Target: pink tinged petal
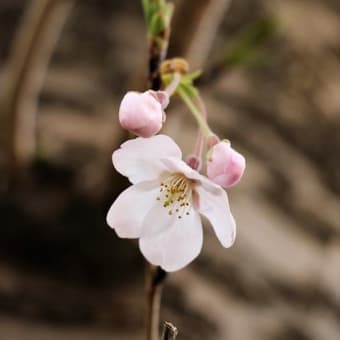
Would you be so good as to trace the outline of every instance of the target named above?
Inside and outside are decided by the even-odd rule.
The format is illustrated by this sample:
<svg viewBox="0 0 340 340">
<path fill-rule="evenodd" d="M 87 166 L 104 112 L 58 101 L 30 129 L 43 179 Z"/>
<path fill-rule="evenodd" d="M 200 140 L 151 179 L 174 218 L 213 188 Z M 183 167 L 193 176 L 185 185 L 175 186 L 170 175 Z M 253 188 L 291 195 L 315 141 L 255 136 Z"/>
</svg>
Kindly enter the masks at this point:
<svg viewBox="0 0 340 340">
<path fill-rule="evenodd" d="M 195 259 L 199 254 L 202 248 L 203 236 L 201 221 L 199 214 L 192 209 L 189 215 L 184 216 L 181 220 L 171 215 L 172 223 L 167 225 L 164 231 L 159 233 L 142 236 L 139 240 L 139 246 L 141 251 L 147 260 L 154 265 L 162 266 L 160 267 L 169 272 L 176 271 L 183 268 Z M 145 225 L 149 223 L 157 223 L 157 221 L 151 220 L 149 221 L 146 217 Z"/>
<path fill-rule="evenodd" d="M 205 187 L 209 191 L 218 193 L 222 190 L 224 192 L 219 185 L 216 184 L 206 177 L 202 175 L 197 171 L 191 168 L 190 166 L 180 159 L 177 159 L 173 157 L 169 157 L 161 160 L 162 164 L 163 163 L 166 170 L 165 171 L 169 173 L 182 173 L 186 177 L 196 183 L 196 187 L 201 186 Z"/>
<path fill-rule="evenodd" d="M 136 183 L 151 180 L 158 178 L 165 168 L 164 164 L 161 161 L 162 158 L 170 156 L 181 160 L 182 155 L 181 151 L 175 142 L 169 137 L 165 135 L 158 135 L 148 138 L 138 138 L 130 140 L 122 144 L 119 149 L 114 152 L 112 156 L 113 164 L 117 171 L 123 175 L 129 178 L 131 183 Z"/>
<path fill-rule="evenodd" d="M 225 188 L 228 188 L 233 186 L 239 182 L 245 170 L 246 165 L 245 158 L 231 147 L 229 142 L 222 141 L 212 147 L 211 152 L 210 158 L 207 163 L 207 174 L 209 178 L 217 184 Z"/>
<path fill-rule="evenodd" d="M 157 203 L 156 199 L 159 188 L 159 181 L 150 181 L 136 184 L 131 186 L 120 194 L 109 210 L 107 216 L 107 224 L 116 231 L 117 235 L 122 238 L 135 238 L 140 237 L 143 221 L 149 210 Z"/>
<path fill-rule="evenodd" d="M 198 195 L 198 211 L 207 218 L 210 222 L 220 243 L 226 248 L 230 247 L 234 243 L 236 235 L 236 226 L 235 221 L 230 211 L 228 199 L 226 192 L 222 188 L 215 186 L 211 186 L 209 189 L 205 182 L 205 186 L 196 186 L 196 192 Z"/>
<path fill-rule="evenodd" d="M 167 172 L 172 173 L 181 173 L 187 178 L 200 181 L 201 180 L 203 176 L 199 174 L 196 170 L 193 169 L 187 164 L 182 160 L 174 157 L 166 157 L 168 158 L 164 158 L 160 161 L 164 164 L 164 166 Z"/>
<path fill-rule="evenodd" d="M 164 116 L 162 105 L 157 98 L 148 91 L 142 93 L 130 91 L 123 98 L 119 110 L 119 120 L 122 127 L 133 132 L 139 136 L 145 137 L 149 137 L 159 132 L 162 127 Z"/>
</svg>

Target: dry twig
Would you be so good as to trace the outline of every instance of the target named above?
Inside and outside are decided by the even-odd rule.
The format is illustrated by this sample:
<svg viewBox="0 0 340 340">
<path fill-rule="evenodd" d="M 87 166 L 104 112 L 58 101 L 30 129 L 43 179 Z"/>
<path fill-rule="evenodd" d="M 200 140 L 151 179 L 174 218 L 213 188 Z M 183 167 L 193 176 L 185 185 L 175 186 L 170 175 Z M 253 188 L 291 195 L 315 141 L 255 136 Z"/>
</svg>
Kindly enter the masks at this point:
<svg viewBox="0 0 340 340">
<path fill-rule="evenodd" d="M 162 340 L 175 340 L 178 334 L 178 330 L 174 325 L 169 322 L 165 322 L 164 324 L 163 331 Z"/>
</svg>

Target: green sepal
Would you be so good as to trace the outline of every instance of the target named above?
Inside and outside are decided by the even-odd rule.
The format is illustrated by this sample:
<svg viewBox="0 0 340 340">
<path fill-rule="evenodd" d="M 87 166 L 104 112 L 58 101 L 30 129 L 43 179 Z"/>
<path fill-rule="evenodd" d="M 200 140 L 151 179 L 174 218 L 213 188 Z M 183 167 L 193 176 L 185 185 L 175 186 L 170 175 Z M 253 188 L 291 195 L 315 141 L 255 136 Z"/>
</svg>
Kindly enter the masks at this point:
<svg viewBox="0 0 340 340">
<path fill-rule="evenodd" d="M 201 76 L 202 72 L 201 70 L 199 70 L 189 73 L 182 77 L 182 82 L 188 84 L 192 84 L 195 80 Z"/>
</svg>

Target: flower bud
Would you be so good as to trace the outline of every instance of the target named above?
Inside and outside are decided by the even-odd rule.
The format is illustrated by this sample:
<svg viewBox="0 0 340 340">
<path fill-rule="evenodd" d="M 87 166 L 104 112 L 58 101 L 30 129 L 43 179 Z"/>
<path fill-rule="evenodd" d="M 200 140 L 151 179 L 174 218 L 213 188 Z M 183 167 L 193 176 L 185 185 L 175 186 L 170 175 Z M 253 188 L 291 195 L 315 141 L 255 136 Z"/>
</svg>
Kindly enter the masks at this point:
<svg viewBox="0 0 340 340">
<path fill-rule="evenodd" d="M 158 133 L 162 127 L 163 123 L 165 120 L 165 114 L 163 110 L 166 107 L 168 100 L 166 93 L 162 91 L 147 91 L 143 93 L 131 91 L 126 93 L 120 105 L 119 112 L 119 120 L 122 127 L 142 137 L 150 137 Z"/>
<path fill-rule="evenodd" d="M 217 184 L 225 188 L 229 188 L 239 182 L 244 172 L 246 164 L 245 159 L 243 156 L 232 148 L 229 141 L 221 141 L 212 147 L 209 152 L 209 158 L 207 162 L 207 172 L 208 178 Z"/>
</svg>

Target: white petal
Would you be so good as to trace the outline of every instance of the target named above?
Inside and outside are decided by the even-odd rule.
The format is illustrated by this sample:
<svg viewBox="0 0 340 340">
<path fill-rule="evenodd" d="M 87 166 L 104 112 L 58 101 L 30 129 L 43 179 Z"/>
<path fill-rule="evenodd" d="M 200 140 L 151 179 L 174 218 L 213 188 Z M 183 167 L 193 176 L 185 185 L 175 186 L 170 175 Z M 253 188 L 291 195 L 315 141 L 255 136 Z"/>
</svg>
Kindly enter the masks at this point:
<svg viewBox="0 0 340 340">
<path fill-rule="evenodd" d="M 183 157 L 181 151 L 175 142 L 169 137 L 165 135 L 157 135 L 149 138 L 141 138 L 141 137 L 127 141 L 121 145 L 120 149 L 114 152 L 112 156 L 113 163 L 117 171 L 129 178 L 131 183 L 136 183 L 156 179 L 163 170 L 164 166 L 160 161 L 161 158 L 170 157 L 179 158 Z"/>
<path fill-rule="evenodd" d="M 215 185 L 208 186 L 208 181 L 205 181 L 205 186 L 197 186 L 196 191 L 198 195 L 198 208 L 199 212 L 207 218 L 210 222 L 220 243 L 225 247 L 230 247 L 234 243 L 236 235 L 236 226 L 235 221 L 230 211 L 230 209 L 227 194 L 222 188 Z"/>
<path fill-rule="evenodd" d="M 167 208 L 164 208 L 161 202 L 157 200 L 157 204 L 151 208 L 148 212 L 145 217 L 145 222 L 142 227 L 140 237 L 151 237 L 163 232 L 173 225 L 174 221 L 178 218 L 174 215 L 169 215 Z"/>
<path fill-rule="evenodd" d="M 202 175 L 197 171 L 193 169 L 186 163 L 183 160 L 172 157 L 168 157 L 161 160 L 161 161 L 166 169 L 165 172 L 172 173 L 182 173 L 186 177 L 194 180 L 197 184 L 201 186 L 210 192 L 214 192 L 219 195 L 221 187 L 213 182 L 205 176 Z"/>
<path fill-rule="evenodd" d="M 119 237 L 126 238 L 135 238 L 139 237 L 141 232 L 143 221 L 149 210 L 157 203 L 156 199 L 159 188 L 159 181 L 150 181 L 136 184 L 131 186 L 120 194 L 109 210 L 107 216 L 107 222 L 109 226 L 115 230 Z"/>
<path fill-rule="evenodd" d="M 181 269 L 187 265 L 198 256 L 201 250 L 203 241 L 203 234 L 200 215 L 192 209 L 190 215 L 186 215 L 179 219 L 174 216 L 171 216 L 173 223 L 167 226 L 163 232 L 141 237 L 139 241 L 140 250 L 148 261 L 155 265 L 161 266 L 164 270 L 169 272 Z M 145 219 L 145 223 L 153 223 L 156 221 Z"/>
<path fill-rule="evenodd" d="M 203 176 L 199 174 L 196 170 L 192 169 L 189 165 L 182 160 L 174 157 L 166 157 L 168 158 L 163 158 L 161 161 L 166 169 L 167 172 L 172 173 L 180 173 L 184 174 L 187 178 L 197 180 L 201 180 Z"/>
</svg>

